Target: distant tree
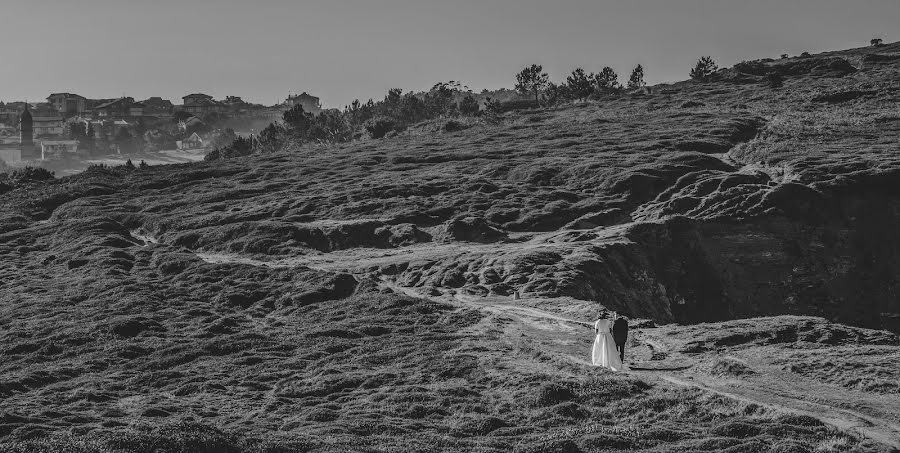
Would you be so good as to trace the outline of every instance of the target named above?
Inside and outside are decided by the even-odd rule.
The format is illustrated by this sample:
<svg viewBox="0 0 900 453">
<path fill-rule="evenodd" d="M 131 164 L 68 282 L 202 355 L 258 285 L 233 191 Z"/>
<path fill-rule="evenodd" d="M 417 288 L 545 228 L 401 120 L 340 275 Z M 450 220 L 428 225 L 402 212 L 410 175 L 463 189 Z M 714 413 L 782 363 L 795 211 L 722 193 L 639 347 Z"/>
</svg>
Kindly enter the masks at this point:
<svg viewBox="0 0 900 453">
<path fill-rule="evenodd" d="M 368 120 L 375 116 L 376 110 L 376 106 L 371 98 L 367 103 L 363 104 L 358 99 L 353 101 L 350 105 L 345 108 L 344 114 L 353 128 L 355 128 L 360 126 Z"/>
<path fill-rule="evenodd" d="M 232 144 L 238 137 L 234 130 L 230 128 L 226 128 L 219 133 L 212 141 L 210 145 L 213 148 L 220 148 L 228 146 Z"/>
<path fill-rule="evenodd" d="M 476 98 L 470 94 L 467 94 L 458 104 L 457 109 L 462 115 L 469 116 L 475 116 L 479 114 L 480 110 L 480 105 Z"/>
<path fill-rule="evenodd" d="M 789 56 L 788 54 L 781 54 L 780 58 L 782 59 L 786 59 L 790 57 Z"/>
<path fill-rule="evenodd" d="M 333 143 L 339 143 L 349 141 L 352 136 L 352 129 L 342 113 L 335 110 L 325 110 L 315 117 L 313 125 L 308 135 L 308 139 L 322 142 Z"/>
<path fill-rule="evenodd" d="M 123 165 L 126 170 L 129 171 L 135 170 L 136 167 L 135 166 L 131 160 L 132 159 L 128 159 L 124 165 Z"/>
<path fill-rule="evenodd" d="M 870 42 L 871 46 L 878 47 L 882 46 L 883 44 L 883 40 L 880 38 L 874 38 L 870 40 Z"/>
<path fill-rule="evenodd" d="M 403 100 L 403 90 L 398 88 L 391 88 L 388 92 L 384 99 L 377 110 L 380 115 L 393 118 L 396 118 L 400 110 L 401 104 Z"/>
<path fill-rule="evenodd" d="M 567 77 L 566 84 L 568 92 L 573 98 L 581 99 L 589 97 L 593 93 L 594 89 L 593 80 L 595 76 L 592 74 L 588 75 L 582 68 L 577 68 Z"/>
<path fill-rule="evenodd" d="M 428 118 L 433 118 L 445 115 L 453 114 L 455 107 L 453 101 L 454 93 L 458 91 L 459 83 L 454 81 L 447 82 L 449 83 L 442 82 L 435 84 L 424 96 L 425 111 Z"/>
<path fill-rule="evenodd" d="M 646 85 L 644 78 L 644 70 L 641 64 L 638 64 L 633 70 L 629 78 L 627 85 L 628 89 L 636 89 L 641 88 Z"/>
<path fill-rule="evenodd" d="M 534 95 L 536 104 L 539 100 L 539 93 L 549 84 L 549 78 L 548 74 L 544 72 L 541 65 L 534 64 L 529 67 L 524 68 L 516 77 L 517 81 L 515 88 L 518 92 L 525 95 L 530 94 Z"/>
<path fill-rule="evenodd" d="M 284 126 L 278 124 L 272 123 L 260 132 L 256 142 L 258 147 L 258 151 L 265 152 L 274 152 L 282 149 L 287 142 L 290 134 Z"/>
<path fill-rule="evenodd" d="M 490 123 L 494 123 L 499 122 L 502 111 L 502 103 L 499 99 L 494 99 L 488 96 L 485 100 L 485 105 L 483 117 Z"/>
<path fill-rule="evenodd" d="M 143 160 L 141 160 L 139 164 L 139 168 L 141 169 L 145 169 L 149 167 L 149 165 Z"/>
<path fill-rule="evenodd" d="M 621 87 L 618 81 L 618 74 L 610 67 L 604 67 L 600 72 L 594 76 L 594 84 L 598 93 L 612 93 L 618 91 Z"/>
<path fill-rule="evenodd" d="M 253 153 L 252 138 L 249 139 L 241 137 L 237 137 L 230 145 L 220 148 L 215 148 L 204 156 L 204 161 L 210 161 L 245 156 Z"/>
<path fill-rule="evenodd" d="M 706 81 L 712 73 L 718 70 L 718 67 L 714 61 L 710 56 L 704 56 L 698 60 L 694 68 L 690 72 L 691 79 L 702 81 Z"/>
<path fill-rule="evenodd" d="M 576 98 L 577 96 L 573 95 L 567 83 L 563 83 L 558 85 L 550 81 L 544 91 L 545 101 L 549 104 L 554 104 Z"/>
<path fill-rule="evenodd" d="M 298 104 L 283 113 L 282 117 L 285 127 L 295 136 L 302 139 L 307 139 L 310 131 L 314 123 L 314 116 L 312 113 L 306 112 L 301 104 Z"/>
</svg>

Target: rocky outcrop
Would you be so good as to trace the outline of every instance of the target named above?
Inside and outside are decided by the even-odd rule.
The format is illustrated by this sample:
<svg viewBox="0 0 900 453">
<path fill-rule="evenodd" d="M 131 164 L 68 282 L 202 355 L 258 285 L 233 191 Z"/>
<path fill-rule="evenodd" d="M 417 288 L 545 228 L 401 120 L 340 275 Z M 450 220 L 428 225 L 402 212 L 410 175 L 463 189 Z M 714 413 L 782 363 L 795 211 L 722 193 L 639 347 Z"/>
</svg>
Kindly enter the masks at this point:
<svg viewBox="0 0 900 453">
<path fill-rule="evenodd" d="M 445 242 L 459 241 L 474 242 L 494 242 L 506 238 L 506 233 L 488 224 L 483 218 L 477 217 L 465 217 L 448 221 L 440 226 L 434 236 L 435 240 Z"/>
</svg>

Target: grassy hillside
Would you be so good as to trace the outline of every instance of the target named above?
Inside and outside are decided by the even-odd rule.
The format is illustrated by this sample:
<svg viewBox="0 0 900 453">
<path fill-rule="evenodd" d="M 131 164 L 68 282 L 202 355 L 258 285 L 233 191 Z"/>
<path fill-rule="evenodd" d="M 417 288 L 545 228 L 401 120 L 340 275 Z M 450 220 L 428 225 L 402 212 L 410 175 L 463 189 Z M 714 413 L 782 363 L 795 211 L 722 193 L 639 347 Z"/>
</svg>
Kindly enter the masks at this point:
<svg viewBox="0 0 900 453">
<path fill-rule="evenodd" d="M 681 385 L 680 363 L 698 376 L 741 375 L 745 367 L 838 392 L 895 396 L 896 334 L 844 326 L 899 330 L 900 252 L 900 44 L 761 63 L 786 75 L 783 88 L 770 89 L 763 77 L 726 68 L 707 83 L 688 82 L 652 87 L 651 92 L 504 114 L 498 124 L 477 121 L 463 131 L 447 132 L 442 121 L 422 124 L 394 138 L 330 147 L 296 149 L 223 161 L 123 170 L 96 170 L 60 180 L 0 188 L 0 445 L 12 451 L 566 451 L 876 451 L 893 444 L 833 420 L 825 424 L 805 412 L 728 396 L 729 391 Z M 644 320 L 634 336 L 635 360 L 659 366 L 669 380 L 648 371 L 615 374 L 588 366 L 591 332 L 583 325 L 608 308 Z M 822 315 L 780 341 L 758 343 L 766 332 L 792 329 L 794 317 L 749 324 L 697 324 L 772 315 Z M 888 426 L 899 421 L 896 410 L 856 408 Z M 867 356 L 834 373 L 842 358 L 865 347 Z M 846 349 L 828 361 L 818 354 L 836 345 Z M 735 333 L 729 340 L 707 335 L 706 330 Z M 745 385 L 769 385 L 757 375 Z"/>
</svg>

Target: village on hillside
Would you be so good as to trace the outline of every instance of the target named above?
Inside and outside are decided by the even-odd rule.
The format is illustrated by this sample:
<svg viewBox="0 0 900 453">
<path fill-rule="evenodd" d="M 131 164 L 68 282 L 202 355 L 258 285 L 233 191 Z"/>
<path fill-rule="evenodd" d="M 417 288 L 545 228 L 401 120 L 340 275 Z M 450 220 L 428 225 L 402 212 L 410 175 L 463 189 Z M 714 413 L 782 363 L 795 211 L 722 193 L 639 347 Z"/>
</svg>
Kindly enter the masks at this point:
<svg viewBox="0 0 900 453">
<path fill-rule="evenodd" d="M 249 103 L 237 96 L 230 96 L 218 101 L 208 94 L 196 93 L 183 96 L 181 105 L 159 97 L 151 97 L 141 101 L 125 96 L 113 99 L 90 99 L 74 93 L 61 92 L 49 95 L 44 102 L 0 102 L 0 160 L 10 166 L 38 165 L 65 168 L 67 164 L 91 161 L 107 157 L 126 158 L 148 156 L 161 153 L 188 152 L 200 160 L 207 150 L 229 142 L 237 135 L 250 134 L 281 118 L 283 111 L 301 104 L 306 112 L 317 114 L 323 110 L 319 98 L 305 93 L 288 96 L 284 102 L 271 106 Z"/>
</svg>

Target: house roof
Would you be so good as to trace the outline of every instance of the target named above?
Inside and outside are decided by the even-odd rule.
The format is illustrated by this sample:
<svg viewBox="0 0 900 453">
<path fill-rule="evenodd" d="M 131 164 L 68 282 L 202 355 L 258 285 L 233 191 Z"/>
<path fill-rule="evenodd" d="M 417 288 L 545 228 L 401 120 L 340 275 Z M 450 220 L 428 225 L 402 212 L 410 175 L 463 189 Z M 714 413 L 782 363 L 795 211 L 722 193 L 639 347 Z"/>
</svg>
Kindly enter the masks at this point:
<svg viewBox="0 0 900 453">
<path fill-rule="evenodd" d="M 304 92 L 298 95 L 289 96 L 288 100 L 289 99 L 297 99 L 301 98 L 315 100 L 319 100 L 319 98 L 308 94 L 308 93 Z"/>
<path fill-rule="evenodd" d="M 221 105 L 221 103 L 210 98 L 197 98 L 194 102 L 190 104 L 184 105 L 188 107 L 199 106 L 212 106 Z"/>
<path fill-rule="evenodd" d="M 94 107 L 96 109 L 103 109 L 111 107 L 123 100 L 124 99 L 114 99 L 116 100 L 109 101 L 101 104 Z"/>
<path fill-rule="evenodd" d="M 196 117 L 191 117 L 184 122 L 185 126 L 191 126 L 197 124 L 205 124 L 203 121 Z"/>
<path fill-rule="evenodd" d="M 35 116 L 32 118 L 33 122 L 59 122 L 63 121 L 63 118 L 59 116 Z"/>
<path fill-rule="evenodd" d="M 48 100 L 55 97 L 75 97 L 83 99 L 87 99 L 84 97 L 76 94 L 68 93 L 53 93 L 47 98 Z"/>
<path fill-rule="evenodd" d="M 195 94 L 190 94 L 182 97 L 182 99 L 195 98 L 205 98 L 212 99 L 212 96 L 207 95 L 202 93 L 193 93 Z"/>
<path fill-rule="evenodd" d="M 141 102 L 146 105 L 149 106 L 164 107 L 169 108 L 173 106 L 173 104 L 170 100 L 164 99 L 160 97 L 151 97 Z"/>
</svg>

